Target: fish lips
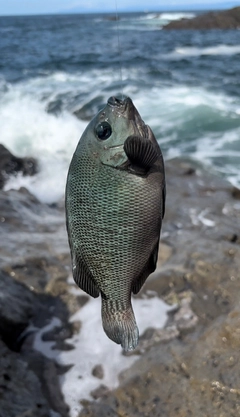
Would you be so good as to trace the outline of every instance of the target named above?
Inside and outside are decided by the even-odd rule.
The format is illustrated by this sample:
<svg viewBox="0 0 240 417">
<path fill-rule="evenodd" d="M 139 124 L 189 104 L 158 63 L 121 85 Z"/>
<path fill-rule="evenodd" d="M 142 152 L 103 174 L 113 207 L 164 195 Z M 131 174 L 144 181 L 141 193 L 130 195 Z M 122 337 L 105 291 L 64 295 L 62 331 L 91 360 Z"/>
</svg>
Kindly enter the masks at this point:
<svg viewBox="0 0 240 417">
<path fill-rule="evenodd" d="M 133 123 L 135 134 L 145 138 L 149 137 L 148 136 L 148 129 L 137 110 L 134 105 L 130 97 L 126 97 L 123 99 L 113 96 L 111 96 L 108 100 L 107 105 L 115 109 L 115 111 L 121 115 L 121 116 L 126 118 Z"/>
</svg>

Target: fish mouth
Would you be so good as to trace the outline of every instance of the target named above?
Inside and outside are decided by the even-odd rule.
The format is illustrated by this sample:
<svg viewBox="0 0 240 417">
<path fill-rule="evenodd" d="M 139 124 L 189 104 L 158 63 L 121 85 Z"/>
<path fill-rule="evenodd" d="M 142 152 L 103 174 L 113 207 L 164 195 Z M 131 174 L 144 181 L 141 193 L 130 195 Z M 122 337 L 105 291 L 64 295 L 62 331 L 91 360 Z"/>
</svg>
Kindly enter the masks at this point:
<svg viewBox="0 0 240 417">
<path fill-rule="evenodd" d="M 108 100 L 107 104 L 112 107 L 119 108 L 119 109 L 124 108 L 125 108 L 125 103 L 127 99 L 128 98 L 122 99 L 122 100 L 117 97 L 113 96 L 111 96 Z"/>
<path fill-rule="evenodd" d="M 139 135 L 142 137 L 147 138 L 148 136 L 148 128 L 145 124 L 133 103 L 130 97 L 126 97 L 121 99 L 119 97 L 111 96 L 108 100 L 107 104 L 111 107 L 113 108 L 124 117 L 131 121 L 134 127 L 135 134 Z"/>
</svg>

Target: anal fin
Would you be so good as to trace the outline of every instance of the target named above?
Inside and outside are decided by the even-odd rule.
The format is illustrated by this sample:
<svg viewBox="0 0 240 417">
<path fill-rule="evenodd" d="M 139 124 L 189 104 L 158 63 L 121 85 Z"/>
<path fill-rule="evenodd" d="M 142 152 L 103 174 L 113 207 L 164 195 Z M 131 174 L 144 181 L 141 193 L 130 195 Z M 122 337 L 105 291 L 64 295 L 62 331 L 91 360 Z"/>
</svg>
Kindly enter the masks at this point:
<svg viewBox="0 0 240 417">
<path fill-rule="evenodd" d="M 84 263 L 81 259 L 73 258 L 73 276 L 74 280 L 79 287 L 84 291 L 91 296 L 95 298 L 99 296 L 99 290 L 91 274 L 91 273 L 86 267 Z"/>
<path fill-rule="evenodd" d="M 149 275 L 156 269 L 156 266 L 158 257 L 159 239 L 155 247 L 150 256 L 148 261 L 143 270 L 140 276 L 138 276 L 135 280 L 132 285 L 132 290 L 133 294 L 137 294 L 140 290 L 144 284 Z"/>
</svg>

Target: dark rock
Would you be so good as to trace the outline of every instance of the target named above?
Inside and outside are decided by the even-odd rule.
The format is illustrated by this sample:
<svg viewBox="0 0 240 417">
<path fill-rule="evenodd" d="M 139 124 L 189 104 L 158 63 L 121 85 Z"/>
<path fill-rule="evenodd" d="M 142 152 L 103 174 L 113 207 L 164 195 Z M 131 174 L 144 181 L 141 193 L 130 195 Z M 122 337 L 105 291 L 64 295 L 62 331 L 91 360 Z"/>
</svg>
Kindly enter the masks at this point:
<svg viewBox="0 0 240 417">
<path fill-rule="evenodd" d="M 98 388 L 91 392 L 91 396 L 95 399 L 97 399 L 105 395 L 109 392 L 109 389 L 104 385 L 100 385 Z"/>
<path fill-rule="evenodd" d="M 236 187 L 233 187 L 232 190 L 232 196 L 237 199 L 240 199 L 240 189 Z"/>
<path fill-rule="evenodd" d="M 34 158 L 26 157 L 27 158 L 22 158 L 14 156 L 6 147 L 0 144 L 0 189 L 2 189 L 6 181 L 10 175 L 15 175 L 20 172 L 25 176 L 31 176 L 36 174 L 38 169 L 37 162 Z"/>
<path fill-rule="evenodd" d="M 67 277 L 70 269 L 70 259 L 63 210 L 56 207 L 50 207 L 46 204 L 42 204 L 24 188 L 17 191 L 16 190 L 4 191 L 0 190 L 1 235 L 0 248 L 0 262 L 1 268 L 16 279 L 26 284 L 32 289 L 39 291 L 43 291 L 50 281 Z"/>
<path fill-rule="evenodd" d="M 105 16 L 105 20 L 114 21 L 118 21 L 119 20 L 119 16 L 117 14 L 115 15 Z"/>
<path fill-rule="evenodd" d="M 63 108 L 63 103 L 61 99 L 60 98 L 56 98 L 56 99 L 52 101 L 49 103 L 48 104 L 46 108 L 47 113 L 53 114 L 57 116 L 58 115 L 60 114 Z"/>
<path fill-rule="evenodd" d="M 34 373 L 28 366 L 26 362 L 21 359 L 19 354 L 10 351 L 0 339 L 0 417 L 18 417 L 22 416 L 33 417 L 51 417 L 51 410 L 41 391 L 41 385 L 37 377 Z"/>
<path fill-rule="evenodd" d="M 0 300 L 1 298 L 0 307 L 0 335 L 7 345 L 12 349 L 17 350 L 18 348 L 18 339 L 20 335 L 27 326 L 33 315 L 34 307 L 36 303 L 36 296 L 24 285 L 15 281 L 12 277 L 0 271 Z"/>
<path fill-rule="evenodd" d="M 23 357 L 27 362 L 30 370 L 37 376 L 39 380 L 41 385 L 42 395 L 46 398 L 50 408 L 59 413 L 61 417 L 68 417 L 69 408 L 64 401 L 64 399 L 60 389 L 59 378 L 58 366 L 52 361 L 42 355 L 41 353 L 30 350 L 23 350 Z"/>
<path fill-rule="evenodd" d="M 88 121 L 92 119 L 94 115 L 100 111 L 103 108 L 104 104 L 104 97 L 102 96 L 97 96 L 81 107 L 80 108 L 75 103 L 75 109 L 73 113 L 77 118 L 81 120 Z"/>
<path fill-rule="evenodd" d="M 163 27 L 164 30 L 187 29 L 199 30 L 220 29 L 236 29 L 240 28 L 240 7 L 236 7 L 232 9 L 216 12 L 210 12 L 199 15 L 191 19 L 184 19 L 173 21 Z"/>
<path fill-rule="evenodd" d="M 30 323 L 43 325 L 50 319 L 50 314 L 56 313 L 56 309 L 52 309 L 59 301 L 54 302 L 53 297 L 37 294 L 28 289 L 26 285 L 16 281 L 10 276 L 0 270 L 0 291 L 1 297 L 0 310 L 0 399 L 1 405 L 0 412 L 0 416 L 6 417 L 11 416 L 15 417 L 20 415 L 45 417 L 50 416 L 50 409 L 60 412 L 61 417 L 68 417 L 68 408 L 64 402 L 59 386 L 58 375 L 56 365 L 39 353 L 32 351 L 32 342 L 35 330 L 27 329 Z M 68 315 L 63 306 L 61 310 L 63 320 L 67 320 Z M 6 403 L 15 395 L 16 399 L 11 405 Z M 8 349 L 7 346 L 12 350 L 22 353 L 15 354 Z M 71 337 L 72 333 L 70 332 L 64 335 Z M 5 341 L 6 347 L 1 340 Z"/>
<path fill-rule="evenodd" d="M 92 370 L 92 375 L 99 379 L 103 379 L 104 375 L 104 370 L 102 365 L 100 364 L 98 365 L 96 365 Z"/>
</svg>

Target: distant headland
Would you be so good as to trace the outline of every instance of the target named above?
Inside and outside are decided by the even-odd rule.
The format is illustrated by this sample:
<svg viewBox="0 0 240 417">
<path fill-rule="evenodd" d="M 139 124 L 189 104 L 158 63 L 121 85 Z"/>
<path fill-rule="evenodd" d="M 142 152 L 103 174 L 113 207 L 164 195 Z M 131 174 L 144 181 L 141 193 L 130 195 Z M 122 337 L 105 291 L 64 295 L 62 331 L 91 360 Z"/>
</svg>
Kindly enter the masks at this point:
<svg viewBox="0 0 240 417">
<path fill-rule="evenodd" d="M 209 12 L 202 14 L 190 19 L 183 18 L 182 20 L 172 21 L 162 28 L 165 30 L 180 29 L 207 30 L 210 29 L 236 29 L 240 28 L 240 7 L 236 7 L 231 9 L 217 12 Z"/>
</svg>

